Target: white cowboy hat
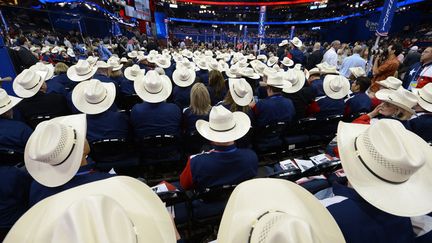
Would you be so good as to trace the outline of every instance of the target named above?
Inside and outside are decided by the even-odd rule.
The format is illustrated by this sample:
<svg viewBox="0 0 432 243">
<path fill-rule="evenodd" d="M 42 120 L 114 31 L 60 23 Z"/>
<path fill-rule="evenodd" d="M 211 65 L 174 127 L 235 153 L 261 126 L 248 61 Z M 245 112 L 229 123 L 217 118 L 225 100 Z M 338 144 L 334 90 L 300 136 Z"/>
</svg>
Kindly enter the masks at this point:
<svg viewBox="0 0 432 243">
<path fill-rule="evenodd" d="M 46 72 L 38 71 L 34 71 L 29 69 L 25 69 L 16 77 L 13 83 L 12 83 L 15 94 L 22 98 L 29 98 L 33 96 L 39 91 L 43 84 L 45 80 Z"/>
<path fill-rule="evenodd" d="M 291 83 L 284 80 L 283 77 L 283 73 L 281 72 L 277 72 L 273 73 L 268 73 L 267 77 L 267 81 L 266 83 L 267 85 L 285 90 L 290 89 L 292 85 Z"/>
<path fill-rule="evenodd" d="M 401 88 L 397 90 L 385 89 L 379 90 L 375 93 L 375 97 L 380 100 L 383 101 L 390 103 L 407 111 L 413 114 L 415 113 L 413 109 L 412 108 L 417 104 L 418 100 L 416 96 L 411 92 L 405 89 Z"/>
<path fill-rule="evenodd" d="M 130 67 L 127 67 L 124 72 L 124 74 L 125 78 L 131 81 L 135 81 L 135 79 L 139 77 L 141 75 L 143 76 L 145 73 L 145 69 L 140 69 L 139 65 L 135 64 Z"/>
<path fill-rule="evenodd" d="M 96 67 L 99 69 L 107 69 L 111 67 L 107 62 L 100 60 L 96 62 Z"/>
<path fill-rule="evenodd" d="M 159 67 L 155 67 L 154 70 L 155 71 L 160 75 L 165 75 L 166 74 L 163 68 Z"/>
<path fill-rule="evenodd" d="M 326 62 L 318 64 L 316 66 L 320 71 L 321 74 L 339 74 L 338 70 L 337 72 L 337 67 L 331 65 Z"/>
<path fill-rule="evenodd" d="M 199 68 L 203 70 L 208 70 L 208 66 L 207 63 L 204 58 L 198 58 L 200 59 L 196 59 L 195 62 L 198 67 Z"/>
<path fill-rule="evenodd" d="M 218 61 L 221 66 L 221 71 L 223 72 L 227 72 L 225 71 L 229 70 L 229 66 L 226 62 L 226 61 L 222 59 Z"/>
<path fill-rule="evenodd" d="M 189 50 L 187 49 L 183 49 L 185 50 L 182 50 L 181 56 L 182 55 L 187 58 L 189 58 L 189 59 L 193 57 L 193 53 Z"/>
<path fill-rule="evenodd" d="M 210 141 L 223 143 L 226 142 L 234 141 L 246 135 L 250 128 L 251 124 L 250 118 L 245 113 L 241 112 L 231 112 L 221 105 L 213 107 L 210 112 L 209 117 L 209 122 L 202 120 L 198 120 L 196 123 L 196 128 L 199 133 L 205 138 Z"/>
<path fill-rule="evenodd" d="M 97 62 L 99 58 L 100 57 L 90 56 L 86 59 L 91 66 L 97 65 L 96 64 Z"/>
<path fill-rule="evenodd" d="M 340 243 L 345 242 L 343 235 L 337 223 L 327 209 L 309 192 L 300 186 L 287 180 L 267 178 L 259 178 L 246 181 L 237 186 L 232 193 L 225 208 L 220 225 L 217 238 L 217 242 L 229 243 L 237 243 L 241 242 L 258 243 L 264 242 L 269 243 L 284 243 L 291 242 L 296 243 L 329 242 Z"/>
<path fill-rule="evenodd" d="M 278 72 L 284 72 L 284 70 L 277 64 L 275 64 L 275 66 L 274 64 L 272 68 Z"/>
<path fill-rule="evenodd" d="M 284 66 L 289 67 L 293 66 L 294 65 L 294 61 L 287 57 L 284 57 L 282 61 L 281 62 Z"/>
<path fill-rule="evenodd" d="M 418 104 L 424 109 L 430 112 L 432 112 L 432 83 L 428 83 L 422 88 L 413 90 L 413 93 L 417 96 L 418 100 Z"/>
<path fill-rule="evenodd" d="M 295 47 L 300 48 L 301 48 L 303 44 L 301 40 L 297 37 L 295 37 L 291 40 L 290 41 Z"/>
<path fill-rule="evenodd" d="M 50 51 L 50 47 L 48 46 L 44 46 L 43 48 L 42 46 L 41 53 L 44 54 Z"/>
<path fill-rule="evenodd" d="M 56 46 L 51 49 L 51 53 L 55 54 L 59 53 L 59 48 L 60 47 Z"/>
<path fill-rule="evenodd" d="M 259 60 L 265 63 L 266 61 L 267 63 L 267 56 L 262 54 L 261 54 L 257 56 L 257 60 Z"/>
<path fill-rule="evenodd" d="M 96 65 L 92 66 L 87 60 L 78 60 L 77 64 L 74 65 L 70 67 L 67 71 L 67 77 L 71 80 L 77 82 L 79 82 L 90 79 L 96 72 L 97 71 L 97 67 Z"/>
<path fill-rule="evenodd" d="M 208 64 L 208 69 L 209 71 L 213 70 L 222 71 L 222 67 L 220 63 L 215 59 L 211 59 L 210 63 L 209 61 Z"/>
<path fill-rule="evenodd" d="M 292 69 L 288 69 L 286 73 L 285 71 L 283 75 L 284 80 L 290 82 L 292 86 L 289 88 L 284 89 L 283 92 L 288 93 L 295 93 L 299 91 L 304 85 L 306 81 L 305 73 L 300 70 Z"/>
<path fill-rule="evenodd" d="M 18 104 L 22 99 L 20 98 L 8 95 L 6 91 L 4 89 L 0 88 L 0 115 L 1 115 L 8 111 Z"/>
<path fill-rule="evenodd" d="M 150 70 L 144 76 L 140 76 L 134 83 L 134 87 L 135 91 L 140 98 L 147 102 L 152 103 L 158 103 L 162 102 L 167 99 L 170 95 L 172 90 L 172 85 L 170 80 L 168 76 L 164 75 L 160 75 L 154 70 Z"/>
<path fill-rule="evenodd" d="M 185 59 L 182 55 L 177 53 L 173 53 L 173 56 L 172 56 L 175 63 L 177 63 L 181 62 Z"/>
<path fill-rule="evenodd" d="M 191 85 L 192 85 L 195 80 L 196 76 L 196 74 L 194 70 L 181 67 L 182 68 L 177 68 L 173 73 L 172 78 L 173 76 L 173 81 L 177 86 L 182 87 L 187 87 Z"/>
<path fill-rule="evenodd" d="M 170 216 L 163 203 L 150 187 L 140 181 L 130 177 L 122 176 L 116 176 L 110 178 L 89 183 L 64 191 L 43 200 L 34 206 L 21 217 L 13 227 L 5 239 L 6 243 L 19 242 L 32 242 L 36 243 L 57 242 L 67 243 L 84 242 L 100 243 L 105 242 L 117 242 L 168 243 L 176 241 L 175 230 Z"/>
<path fill-rule="evenodd" d="M 266 48 L 266 44 L 261 44 L 260 46 L 260 50 L 265 50 Z"/>
<path fill-rule="evenodd" d="M 393 90 L 396 90 L 402 87 L 402 81 L 392 76 L 389 77 L 384 80 L 376 82 L 385 88 Z"/>
<path fill-rule="evenodd" d="M 189 69 L 196 71 L 199 71 L 200 70 L 195 63 L 190 61 L 187 59 L 182 59 L 184 60 L 178 63 L 177 64 L 176 68 L 181 68 L 181 67 Z"/>
<path fill-rule="evenodd" d="M 255 60 L 251 62 L 251 65 L 255 72 L 259 74 L 261 76 L 265 75 L 264 74 L 264 71 L 267 67 L 267 65 L 260 61 L 256 60 Z"/>
<path fill-rule="evenodd" d="M 232 97 L 235 103 L 240 106 L 246 106 L 250 104 L 253 98 L 253 91 L 251 85 L 244 79 L 243 78 L 239 79 L 235 79 L 229 78 L 228 82 L 229 84 L 229 90 Z"/>
<path fill-rule="evenodd" d="M 36 72 L 36 71 L 40 71 L 45 72 L 47 73 L 45 79 L 47 80 L 51 79 L 54 75 L 54 69 L 55 69 L 53 65 L 51 64 L 45 64 L 41 62 L 37 62 L 36 64 L 32 65 L 29 69 Z"/>
<path fill-rule="evenodd" d="M 230 78 L 236 78 L 241 77 L 240 71 L 241 73 L 241 68 L 237 65 L 233 65 L 224 73 Z"/>
<path fill-rule="evenodd" d="M 116 58 L 110 58 L 107 63 L 112 69 L 112 71 L 117 71 L 122 69 L 123 65 L 124 64 L 120 64 L 120 59 Z"/>
<path fill-rule="evenodd" d="M 75 56 L 76 58 L 76 56 L 72 48 L 68 48 L 67 51 L 67 55 L 74 58 Z"/>
<path fill-rule="evenodd" d="M 279 58 L 277 56 L 273 56 L 269 58 L 267 62 L 268 67 L 269 66 L 272 66 L 278 63 Z"/>
<path fill-rule="evenodd" d="M 366 77 L 366 73 L 364 69 L 361 67 L 351 67 L 353 68 L 349 68 L 349 70 L 351 73 L 355 78 L 362 77 Z"/>
<path fill-rule="evenodd" d="M 130 52 L 126 55 L 130 58 L 136 58 L 138 56 L 138 52 L 136 51 L 132 51 Z"/>
<path fill-rule="evenodd" d="M 282 46 L 288 45 L 287 44 L 289 43 L 288 40 L 283 40 L 282 42 L 277 45 L 281 47 Z"/>
<path fill-rule="evenodd" d="M 274 74 L 278 72 L 276 69 L 266 66 L 263 71 L 263 75 L 266 75 L 267 77 Z"/>
<path fill-rule="evenodd" d="M 125 57 L 123 57 L 120 59 L 120 63 L 127 63 L 128 61 L 129 60 Z"/>
<path fill-rule="evenodd" d="M 213 57 L 214 54 L 213 53 L 211 50 L 206 50 L 204 53 L 205 56 Z"/>
<path fill-rule="evenodd" d="M 247 60 L 254 60 L 257 58 L 252 54 L 250 54 L 246 56 Z"/>
<path fill-rule="evenodd" d="M 394 215 L 407 217 L 424 215 L 432 211 L 432 192 L 429 188 L 432 184 L 432 166 L 432 149 L 422 138 L 406 129 L 399 121 L 391 119 L 382 119 L 371 125 L 352 124 L 340 122 L 338 127 L 337 136 L 340 158 L 345 172 L 350 183 L 359 194 L 374 207 Z"/>
<path fill-rule="evenodd" d="M 92 79 L 87 81 L 81 82 L 73 89 L 72 94 L 72 101 L 75 107 L 80 111 L 86 114 L 98 114 L 103 112 L 107 110 L 111 107 L 114 102 L 116 94 L 116 88 L 114 83 L 104 83 L 96 79 Z"/>
<path fill-rule="evenodd" d="M 320 75 L 321 74 L 319 69 L 317 68 L 313 68 L 308 71 L 310 76 L 315 75 Z"/>
<path fill-rule="evenodd" d="M 240 74 L 244 77 L 246 77 L 252 79 L 259 79 L 260 77 L 260 75 L 256 73 L 255 72 L 253 68 L 251 68 L 245 67 L 247 68 L 243 68 L 240 70 Z"/>
<path fill-rule="evenodd" d="M 86 118 L 85 114 L 74 115 L 59 117 L 46 121 L 40 123 L 36 128 L 30 137 L 26 145 L 25 150 L 24 157 L 26 168 L 29 173 L 36 181 L 45 186 L 50 187 L 56 187 L 64 184 L 74 177 L 79 169 L 83 155 L 84 145 L 84 141 L 86 137 Z"/>
<path fill-rule="evenodd" d="M 339 75 L 334 75 L 328 74 L 330 75 L 326 75 L 324 79 L 323 84 L 324 93 L 329 97 L 333 99 L 341 99 L 349 94 L 350 90 L 350 84 L 348 79 L 343 76 Z"/>
</svg>

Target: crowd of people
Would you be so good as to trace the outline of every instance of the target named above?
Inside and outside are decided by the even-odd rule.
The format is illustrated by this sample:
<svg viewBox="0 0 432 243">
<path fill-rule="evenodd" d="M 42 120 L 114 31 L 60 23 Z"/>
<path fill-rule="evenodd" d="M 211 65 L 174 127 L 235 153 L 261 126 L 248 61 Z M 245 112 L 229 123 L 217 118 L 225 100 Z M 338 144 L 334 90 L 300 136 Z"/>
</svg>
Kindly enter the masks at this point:
<svg viewBox="0 0 432 243">
<path fill-rule="evenodd" d="M 370 48 L 366 43 L 358 42 L 351 45 L 336 40 L 328 44 L 315 43 L 309 49 L 299 37 L 283 41 L 275 46 L 265 45 L 237 49 L 229 45 L 209 48 L 204 46 L 160 48 L 152 40 L 145 43 L 135 37 L 105 41 L 96 39 L 84 41 L 77 36 L 49 38 L 27 35 L 9 39 L 11 57 L 18 74 L 12 84 L 14 96 L 0 88 L 0 149 L 23 154 L 23 168 L 3 161 L 0 167 L 1 193 L 0 224 L 6 242 L 173 242 L 190 240 L 175 227 L 188 219 L 183 205 L 175 205 L 175 216 L 171 215 L 151 188 L 141 181 L 128 177 L 129 171 L 101 171 L 97 169 L 98 161 L 90 155 L 95 142 L 112 139 L 137 142 L 156 136 L 177 137 L 181 146 L 202 145 L 188 154 L 178 181 L 160 182 L 171 190 L 190 191 L 225 185 L 237 185 L 226 204 L 213 205 L 197 201 L 192 205 L 205 211 L 216 210 L 223 212 L 216 242 L 431 242 L 431 199 L 432 137 L 432 46 L 420 49 L 414 41 L 404 46 L 398 40 L 382 41 L 379 48 Z M 259 168 L 259 155 L 250 138 L 274 124 L 285 123 L 288 127 L 305 118 L 316 118 L 319 122 L 333 116 L 344 117 L 345 122 L 338 123 L 336 140 L 327 147 L 327 152 L 341 161 L 346 180 L 333 179 L 328 193 L 311 194 L 299 185 L 282 179 L 257 178 Z M 133 104 L 124 105 L 132 97 L 137 98 Z M 267 168 L 277 172 L 280 168 Z"/>
</svg>

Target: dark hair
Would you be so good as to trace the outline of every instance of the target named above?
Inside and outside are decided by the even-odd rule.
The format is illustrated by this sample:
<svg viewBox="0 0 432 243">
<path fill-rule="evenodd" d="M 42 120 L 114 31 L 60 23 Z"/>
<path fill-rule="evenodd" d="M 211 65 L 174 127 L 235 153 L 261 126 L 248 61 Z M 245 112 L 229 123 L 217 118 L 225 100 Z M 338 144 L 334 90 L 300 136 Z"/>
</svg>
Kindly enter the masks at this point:
<svg viewBox="0 0 432 243">
<path fill-rule="evenodd" d="M 23 45 L 27 40 L 27 38 L 23 36 L 20 36 L 17 40 L 17 41 L 19 45 Z"/>
<path fill-rule="evenodd" d="M 281 93 L 283 89 L 282 88 L 278 88 L 273 86 L 267 86 L 268 88 L 272 90 L 273 93 Z"/>
<path fill-rule="evenodd" d="M 398 43 L 394 44 L 393 44 L 391 49 L 395 51 L 394 55 L 395 53 L 395 57 L 396 56 L 400 55 L 402 53 L 403 49 L 402 45 Z"/>
<path fill-rule="evenodd" d="M 222 100 L 224 97 L 223 98 L 225 87 L 225 81 L 223 76 L 221 72 L 216 70 L 211 70 L 209 73 L 209 82 L 208 86 L 213 88 L 215 96 L 218 100 Z"/>
<path fill-rule="evenodd" d="M 356 84 L 359 85 L 360 92 L 366 92 L 366 91 L 369 87 L 371 83 L 371 82 L 370 78 L 366 77 L 359 77 L 355 79 Z"/>
</svg>

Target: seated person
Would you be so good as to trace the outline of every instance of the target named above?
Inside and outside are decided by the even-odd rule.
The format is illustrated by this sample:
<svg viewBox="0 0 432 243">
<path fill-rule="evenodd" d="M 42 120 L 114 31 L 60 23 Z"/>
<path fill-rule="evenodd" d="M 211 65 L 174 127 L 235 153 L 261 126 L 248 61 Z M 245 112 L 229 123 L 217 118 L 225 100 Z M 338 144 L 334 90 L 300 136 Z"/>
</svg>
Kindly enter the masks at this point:
<svg viewBox="0 0 432 243">
<path fill-rule="evenodd" d="M 47 86 L 44 78 L 41 73 L 27 69 L 18 75 L 13 83 L 14 92 L 19 96 L 25 99 L 17 105 L 17 109 L 25 121 L 30 124 L 32 118 L 41 115 L 49 115 L 52 117 L 56 117 L 71 114 L 71 112 L 67 105 L 66 98 L 60 94 L 52 93 L 47 93 Z"/>
<path fill-rule="evenodd" d="M 8 95 L 4 89 L 0 89 L 0 149 L 9 149 L 23 153 L 26 143 L 33 131 L 28 125 L 22 122 L 13 119 L 13 107 L 17 105 L 22 99 L 12 96 Z"/>
<path fill-rule="evenodd" d="M 102 82 L 110 83 L 114 83 L 116 86 L 116 88 L 119 87 L 119 83 L 117 83 L 117 81 L 111 78 L 110 77 L 111 69 L 112 69 L 110 65 L 107 63 L 103 61 L 97 61 L 97 63 L 95 64 L 97 67 L 97 73 L 92 77 L 99 80 Z"/>
<path fill-rule="evenodd" d="M 284 75 L 284 79 L 291 83 L 291 87 L 284 90 L 284 96 L 290 99 L 293 103 L 296 111 L 295 120 L 298 120 L 306 117 L 306 113 L 307 107 L 311 104 L 315 97 L 313 89 L 309 85 L 305 87 L 306 81 L 306 77 L 303 71 L 294 69 L 289 69 Z M 319 77 L 319 71 L 317 76 Z"/>
<path fill-rule="evenodd" d="M 209 73 L 209 82 L 207 87 L 211 98 L 211 104 L 214 105 L 221 101 L 224 97 L 227 91 L 225 85 L 225 81 L 221 72 L 217 70 L 211 70 Z"/>
<path fill-rule="evenodd" d="M 206 87 L 201 83 L 197 83 L 192 86 L 190 97 L 191 103 L 189 107 L 183 110 L 183 126 L 185 135 L 190 135 L 196 131 L 196 126 L 195 128 L 196 121 L 200 119 L 208 121 L 210 111 L 212 107 L 210 104 L 210 96 Z"/>
<path fill-rule="evenodd" d="M 250 120 L 248 116 L 242 112 L 236 112 L 232 113 L 222 106 L 216 106 L 211 109 L 209 122 L 202 120 L 198 120 L 196 124 L 197 131 L 204 137 L 210 141 L 214 148 L 208 152 L 190 156 L 186 166 L 180 176 L 180 181 L 181 187 L 185 190 L 198 189 L 229 184 L 236 184 L 255 177 L 257 173 L 258 163 L 258 158 L 254 151 L 247 149 L 241 149 L 236 147 L 234 141 L 246 135 L 250 127 Z"/>
<path fill-rule="evenodd" d="M 241 111 L 248 115 L 251 119 L 253 116 L 252 109 L 248 106 L 254 98 L 253 95 L 253 91 L 251 86 L 246 80 L 242 78 L 238 79 L 234 78 L 229 78 L 229 91 L 226 95 L 224 99 L 217 104 L 223 106 L 232 112 Z"/>
<path fill-rule="evenodd" d="M 337 222 L 347 242 L 414 242 L 415 235 L 413 229 L 413 222 L 432 211 L 432 205 L 429 200 L 432 196 L 432 192 L 429 190 L 432 183 L 428 176 L 431 172 L 432 151 L 429 145 L 417 135 L 405 129 L 400 122 L 392 119 L 382 119 L 371 125 L 344 123 L 339 124 L 337 137 L 341 162 L 348 179 L 348 186 L 335 183 L 332 190 L 335 196 L 322 201 Z"/>
<path fill-rule="evenodd" d="M 190 98 L 192 85 L 196 79 L 196 75 L 194 70 L 185 68 L 186 67 L 181 66 L 173 72 L 173 81 L 175 84 L 174 89 L 173 87 L 172 98 L 173 102 L 181 108 L 179 109 L 184 109 L 190 105 Z"/>
<path fill-rule="evenodd" d="M 370 79 L 366 77 L 359 77 L 355 78 L 351 86 L 351 91 L 353 92 L 350 96 L 345 102 L 345 106 L 344 117 L 350 117 L 357 114 L 362 113 L 366 113 L 370 112 L 372 107 L 372 103 L 369 97 L 365 92 L 369 88 L 370 84 Z"/>
<path fill-rule="evenodd" d="M 131 95 L 136 94 L 134 88 L 134 80 L 138 78 L 138 76 L 143 75 L 145 74 L 145 70 L 141 69 L 140 68 L 139 66 L 135 64 L 135 65 L 126 68 L 124 72 L 124 76 L 126 78 L 124 79 L 119 83 L 120 85 L 120 91 L 122 95 Z"/>
<path fill-rule="evenodd" d="M 34 65 L 30 67 L 30 69 L 36 72 L 37 71 L 46 72 L 47 74 L 45 78 L 46 80 L 47 89 L 46 93 L 51 93 L 51 92 L 63 95 L 66 95 L 67 91 L 66 90 L 66 86 L 57 80 L 58 79 L 54 80 L 54 75 L 55 71 L 54 66 L 51 65 L 53 64 L 45 64 L 41 62 L 39 62 Z M 66 65 L 66 69 L 67 71 L 67 67 Z"/>
<path fill-rule="evenodd" d="M 34 180 L 31 185 L 29 198 L 30 206 L 34 205 L 45 198 L 65 190 L 94 181 L 103 179 L 113 176 L 107 173 L 96 172 L 88 162 L 87 157 L 90 152 L 90 148 L 86 138 L 86 119 L 84 114 L 80 114 L 55 118 L 41 123 L 36 129 L 30 138 L 26 146 L 25 155 L 25 162 L 26 168 Z"/>
<path fill-rule="evenodd" d="M 295 109 L 293 104 L 291 100 L 282 96 L 283 89 L 289 87 L 289 83 L 284 81 L 282 76 L 279 72 L 268 76 L 266 85 L 267 84 L 266 88 L 268 96 L 267 98 L 260 100 L 256 103 L 253 100 L 250 105 L 254 115 L 254 119 L 258 128 L 261 127 L 279 122 L 285 122 L 290 123 L 293 119 L 295 115 Z"/>
<path fill-rule="evenodd" d="M 118 112 L 114 103 L 116 94 L 115 85 L 112 83 L 103 83 L 96 79 L 90 79 L 92 80 L 80 82 L 74 89 L 72 93 L 72 100 L 75 107 L 83 113 L 87 114 L 87 139 L 90 144 L 103 139 L 127 139 L 129 128 L 128 117 L 123 113 Z"/>
<path fill-rule="evenodd" d="M 135 90 L 138 95 L 144 102 L 140 104 L 136 104 L 131 111 L 130 119 L 134 132 L 135 139 L 140 140 L 145 137 L 165 134 L 168 135 L 180 136 L 181 132 L 181 110 L 177 105 L 165 102 L 166 99 L 170 96 L 172 89 L 172 84 L 168 77 L 164 75 L 159 75 L 155 70 L 149 70 L 145 76 L 135 80 L 134 84 Z"/>
</svg>

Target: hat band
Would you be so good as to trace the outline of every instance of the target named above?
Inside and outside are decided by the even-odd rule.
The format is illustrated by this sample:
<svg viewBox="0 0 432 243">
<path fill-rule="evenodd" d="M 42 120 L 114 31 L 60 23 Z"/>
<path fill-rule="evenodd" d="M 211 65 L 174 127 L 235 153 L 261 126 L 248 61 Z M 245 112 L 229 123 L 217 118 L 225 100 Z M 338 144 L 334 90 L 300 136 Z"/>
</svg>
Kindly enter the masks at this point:
<svg viewBox="0 0 432 243">
<path fill-rule="evenodd" d="M 356 155 L 365 168 L 373 175 L 379 179 L 385 182 L 392 184 L 401 184 L 407 181 L 409 179 L 400 182 L 396 182 L 388 180 L 376 174 L 373 170 L 368 167 L 358 151 L 357 142 L 358 137 L 356 137 L 354 141 L 354 146 Z"/>
<path fill-rule="evenodd" d="M 0 106 L 0 108 L 3 108 L 10 104 L 12 101 L 10 98 L 7 103 L 4 105 Z"/>
<path fill-rule="evenodd" d="M 234 124 L 231 128 L 227 129 L 215 129 L 210 126 L 208 127 L 212 130 L 218 132 L 226 132 L 232 130 L 236 127 L 236 126 L 235 122 Z"/>
<path fill-rule="evenodd" d="M 52 166 L 58 166 L 64 163 L 71 155 L 73 151 L 76 144 L 77 136 L 76 130 L 74 128 L 73 130 L 74 136 L 73 140 L 74 140 L 71 148 L 68 154 L 64 160 Z"/>
<path fill-rule="evenodd" d="M 161 87 L 158 91 L 154 92 L 153 91 L 149 91 L 145 85 L 144 84 L 144 88 L 148 93 L 152 94 L 156 94 L 160 93 L 163 89 L 163 88 L 162 84 Z"/>
<path fill-rule="evenodd" d="M 341 89 L 337 90 L 333 89 L 331 85 L 329 85 L 330 90 L 337 93 L 341 91 Z"/>
<path fill-rule="evenodd" d="M 420 98 L 425 102 L 429 104 L 432 104 L 432 102 L 429 101 L 425 99 L 421 96 L 419 95 Z"/>
<path fill-rule="evenodd" d="M 235 93 L 238 97 L 243 98 L 247 95 L 242 95 L 238 94 L 235 88 L 233 88 L 234 93 Z"/>
<path fill-rule="evenodd" d="M 107 93 L 108 93 L 106 89 L 105 88 L 105 93 L 103 98 L 99 101 L 95 102 L 91 102 L 86 99 L 86 101 L 90 104 L 94 105 L 102 103 L 106 98 L 108 96 Z"/>
<path fill-rule="evenodd" d="M 40 84 L 41 80 L 41 78 L 43 77 L 39 76 L 39 79 L 37 83 L 33 86 L 29 88 L 25 88 L 24 86 L 24 89 L 29 90 L 30 90 L 36 87 Z"/>
</svg>

